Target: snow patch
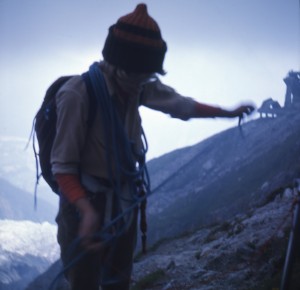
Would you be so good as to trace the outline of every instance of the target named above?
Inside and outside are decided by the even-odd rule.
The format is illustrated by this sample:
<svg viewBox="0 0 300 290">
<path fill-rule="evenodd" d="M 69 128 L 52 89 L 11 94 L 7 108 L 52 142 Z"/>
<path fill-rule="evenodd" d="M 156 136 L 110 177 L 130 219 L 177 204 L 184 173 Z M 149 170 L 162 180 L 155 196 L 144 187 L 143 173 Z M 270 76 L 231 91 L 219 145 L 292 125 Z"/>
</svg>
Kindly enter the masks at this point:
<svg viewBox="0 0 300 290">
<path fill-rule="evenodd" d="M 16 253 L 23 256 L 28 254 L 33 256 L 45 258 L 47 260 L 51 263 L 55 261 L 59 258 L 59 248 L 57 244 L 56 238 L 56 234 L 57 230 L 56 226 L 51 224 L 47 222 L 40 223 L 40 224 L 29 221 L 24 221 L 0 220 L 0 239 L 1 243 L 0 254 L 0 263 L 6 260 L 5 253 L 6 252 Z"/>
</svg>

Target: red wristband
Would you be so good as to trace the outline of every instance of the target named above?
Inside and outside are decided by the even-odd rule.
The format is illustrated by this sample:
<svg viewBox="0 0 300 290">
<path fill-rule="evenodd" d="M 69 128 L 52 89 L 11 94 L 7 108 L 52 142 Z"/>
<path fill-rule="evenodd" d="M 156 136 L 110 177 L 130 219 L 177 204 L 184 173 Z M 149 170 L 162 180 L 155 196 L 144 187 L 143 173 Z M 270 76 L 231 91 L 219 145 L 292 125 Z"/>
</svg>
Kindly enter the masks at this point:
<svg viewBox="0 0 300 290">
<path fill-rule="evenodd" d="M 55 178 L 63 195 L 69 200 L 69 202 L 73 203 L 77 200 L 81 198 L 86 197 L 86 193 L 80 182 L 78 175 L 74 174 L 57 174 L 56 173 Z"/>
</svg>

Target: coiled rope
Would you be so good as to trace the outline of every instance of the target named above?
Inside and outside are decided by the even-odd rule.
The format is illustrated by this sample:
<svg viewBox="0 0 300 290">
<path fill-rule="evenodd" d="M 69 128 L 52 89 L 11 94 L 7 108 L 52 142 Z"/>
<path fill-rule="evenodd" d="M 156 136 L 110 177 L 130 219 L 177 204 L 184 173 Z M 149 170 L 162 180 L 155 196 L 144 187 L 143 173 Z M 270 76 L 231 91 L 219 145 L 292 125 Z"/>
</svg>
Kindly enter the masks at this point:
<svg viewBox="0 0 300 290">
<path fill-rule="evenodd" d="M 107 170 L 109 174 L 110 181 L 114 188 L 113 216 L 111 221 L 104 226 L 102 230 L 94 234 L 94 239 L 99 240 L 104 244 L 112 243 L 126 231 L 130 225 L 131 219 L 129 218 L 140 205 L 141 211 L 140 228 L 142 232 L 142 241 L 143 251 L 146 252 L 146 232 L 147 228 L 146 219 L 146 200 L 150 193 L 150 179 L 146 165 L 145 158 L 148 148 L 148 144 L 144 132 L 142 131 L 143 148 L 138 155 L 133 153 L 132 145 L 126 133 L 119 116 L 115 108 L 116 104 L 112 97 L 109 95 L 103 75 L 98 64 L 94 63 L 90 67 L 88 72 L 82 76 L 91 84 L 100 110 L 105 137 L 105 144 L 107 152 L 106 156 Z M 81 243 L 81 238 L 76 238 L 70 246 L 68 252 L 68 256 L 70 257 L 70 261 L 55 278 L 48 289 L 50 290 L 54 288 L 59 279 L 88 253 L 86 250 L 82 250 L 73 257 L 75 252 L 79 247 Z M 125 175 L 130 187 L 130 199 L 123 197 L 121 187 L 121 177 Z M 126 200 L 131 205 L 122 210 L 121 202 Z M 136 164 L 138 159 L 138 167 Z"/>
</svg>

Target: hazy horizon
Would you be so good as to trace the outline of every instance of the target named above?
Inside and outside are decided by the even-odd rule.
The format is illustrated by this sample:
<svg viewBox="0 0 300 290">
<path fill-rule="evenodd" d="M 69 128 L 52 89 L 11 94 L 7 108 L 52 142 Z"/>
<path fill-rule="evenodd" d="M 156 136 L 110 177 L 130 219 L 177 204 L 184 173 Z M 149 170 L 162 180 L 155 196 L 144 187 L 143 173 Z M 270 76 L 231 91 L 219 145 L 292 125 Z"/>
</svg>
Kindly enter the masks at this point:
<svg viewBox="0 0 300 290">
<path fill-rule="evenodd" d="M 162 34 L 168 45 L 168 50 L 164 65 L 167 75 L 160 79 L 165 83 L 172 86 L 181 94 L 193 97 L 200 102 L 231 108 L 245 101 L 250 101 L 259 107 L 264 99 L 271 97 L 283 104 L 284 100 L 285 86 L 283 79 L 289 70 L 300 70 L 300 16 L 299 0 L 254 0 L 250 1 L 232 0 L 223 1 L 219 0 L 161 1 L 144 1 L 148 6 L 149 13 L 159 24 Z M 2 40 L 0 48 L 0 75 L 2 82 L 0 93 L 1 115 L 0 135 L 11 135 L 25 138 L 29 136 L 34 115 L 41 103 L 47 87 L 58 77 L 62 75 L 83 73 L 91 63 L 102 58 L 101 51 L 110 25 L 114 24 L 119 17 L 133 11 L 138 1 L 107 0 L 103 1 L 95 0 L 82 2 L 50 0 L 0 0 L 0 35 Z M 237 124 L 237 120 L 193 120 L 184 122 L 172 119 L 165 115 L 145 109 L 141 109 L 144 127 L 147 135 L 150 147 L 148 158 L 156 157 L 175 149 L 196 143 L 219 131 Z"/>
</svg>

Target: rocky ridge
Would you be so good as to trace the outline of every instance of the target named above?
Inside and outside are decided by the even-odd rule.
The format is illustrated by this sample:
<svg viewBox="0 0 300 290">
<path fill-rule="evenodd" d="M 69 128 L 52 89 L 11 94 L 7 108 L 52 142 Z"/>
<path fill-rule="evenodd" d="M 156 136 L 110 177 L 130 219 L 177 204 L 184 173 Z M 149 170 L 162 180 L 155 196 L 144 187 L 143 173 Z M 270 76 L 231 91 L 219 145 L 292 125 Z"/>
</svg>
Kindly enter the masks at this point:
<svg viewBox="0 0 300 290">
<path fill-rule="evenodd" d="M 291 189 L 287 189 L 282 192 L 278 192 L 274 199 L 265 205 L 243 214 L 238 214 L 233 218 L 216 225 L 202 228 L 195 232 L 173 240 L 162 242 L 156 249 L 141 257 L 134 265 L 133 280 L 135 285 L 133 289 L 163 290 L 187 289 L 192 290 L 240 290 L 261 289 L 266 280 L 270 279 L 282 269 L 287 242 L 288 235 L 291 225 L 293 203 L 295 199 L 295 195 Z M 279 289 L 279 285 L 272 286 Z"/>
</svg>

